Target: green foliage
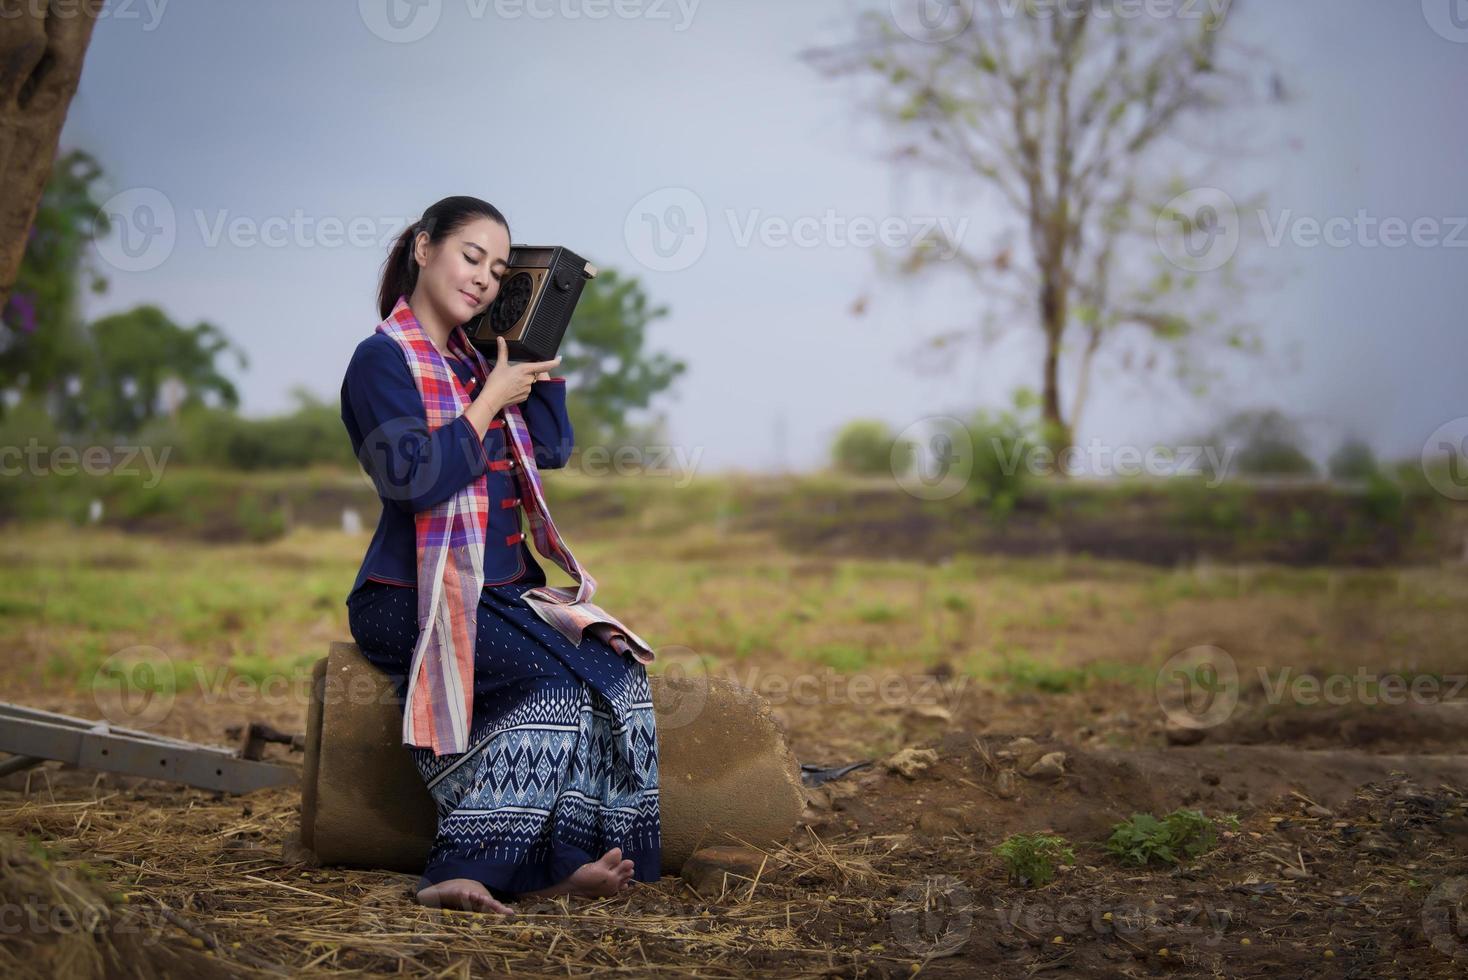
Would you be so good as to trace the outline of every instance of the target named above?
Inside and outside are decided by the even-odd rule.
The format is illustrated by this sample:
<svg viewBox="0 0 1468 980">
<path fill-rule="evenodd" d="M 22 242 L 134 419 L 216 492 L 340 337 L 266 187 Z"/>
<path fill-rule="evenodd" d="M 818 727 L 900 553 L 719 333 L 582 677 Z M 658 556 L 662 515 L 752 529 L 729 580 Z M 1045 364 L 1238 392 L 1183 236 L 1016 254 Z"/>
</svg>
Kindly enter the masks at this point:
<svg viewBox="0 0 1468 980">
<path fill-rule="evenodd" d="M 1016 834 L 1007 838 L 994 849 L 994 853 L 1003 861 L 1010 879 L 1019 883 L 1035 886 L 1042 886 L 1053 880 L 1059 864 L 1074 864 L 1076 859 L 1072 848 L 1063 837 L 1040 834 Z"/>
<path fill-rule="evenodd" d="M 1371 520 L 1380 524 L 1396 524 L 1401 522 L 1405 513 L 1405 495 L 1403 487 L 1389 476 L 1378 471 L 1368 475 L 1364 507 Z"/>
<path fill-rule="evenodd" d="M 863 623 L 872 624 L 884 624 L 898 621 L 902 618 L 900 613 L 884 603 L 878 603 L 861 607 L 857 612 L 857 616 Z"/>
<path fill-rule="evenodd" d="M 1109 852 L 1124 862 L 1141 866 L 1151 863 L 1176 864 L 1195 858 L 1216 847 L 1218 839 L 1214 821 L 1198 810 L 1176 809 L 1160 820 L 1150 814 L 1134 813 L 1131 818 L 1115 825 L 1106 846 Z M 1235 818 L 1227 818 L 1224 822 L 1231 826 L 1238 826 Z"/>
<path fill-rule="evenodd" d="M 50 415 L 39 398 L 27 395 L 0 418 L 0 446 L 25 448 L 32 439 L 40 446 L 48 447 L 58 445 L 59 435 Z"/>
<path fill-rule="evenodd" d="M 1262 476 L 1291 476 L 1310 475 L 1316 472 L 1316 466 L 1303 449 L 1304 439 L 1296 423 L 1276 409 L 1240 411 L 1234 414 L 1205 438 L 1204 444 L 1233 450 L 1232 467 L 1237 473 Z M 1209 472 L 1211 478 L 1229 475 Z M 1211 469 L 1205 455 L 1204 468 Z"/>
<path fill-rule="evenodd" d="M 358 466 L 342 424 L 339 407 L 316 399 L 307 389 L 297 387 L 292 393 L 298 407 L 288 414 L 256 419 L 244 418 L 226 410 L 199 406 L 180 412 L 176 418 L 155 420 L 138 435 L 142 444 L 170 450 L 170 462 L 245 470 L 270 470 L 300 468 L 324 462 L 352 469 Z"/>
<path fill-rule="evenodd" d="M 849 473 L 865 475 L 893 474 L 902 473 L 912 464 L 915 448 L 910 441 L 897 441 L 885 423 L 875 420 L 853 420 L 841 428 L 832 445 L 833 462 L 837 468 Z"/>
<path fill-rule="evenodd" d="M 580 298 L 561 350 L 562 361 L 557 373 L 568 378 L 567 405 L 577 432 L 578 448 L 625 445 L 644 435 L 628 424 L 627 415 L 633 409 L 646 408 L 655 395 L 669 388 L 688 366 L 661 353 L 651 354 L 644 349 L 648 325 L 669 313 L 666 306 L 653 306 L 637 277 L 623 277 L 614 269 L 603 269 L 588 282 Z"/>
<path fill-rule="evenodd" d="M 83 151 L 77 150 L 58 156 L 38 206 L 14 285 L 0 317 L 0 388 L 41 396 L 57 388 L 74 367 L 77 350 L 83 346 L 84 334 L 78 306 L 83 285 L 100 294 L 108 285 L 96 268 L 88 247 L 95 237 L 106 234 L 110 223 L 94 193 L 94 184 L 103 177 L 97 160 Z M 0 400 L 0 415 L 6 404 Z"/>
<path fill-rule="evenodd" d="M 1020 389 L 1014 394 L 1011 409 L 995 412 L 978 410 L 969 423 L 973 455 L 973 465 L 970 484 L 975 501 L 986 508 L 996 520 L 1002 520 L 1013 510 L 1022 495 L 1028 476 L 1026 466 L 1028 457 L 1046 442 L 1038 415 L 1038 400 L 1030 389 Z"/>
<path fill-rule="evenodd" d="M 1366 480 L 1377 474 L 1379 468 L 1371 447 L 1362 439 L 1353 437 L 1346 440 L 1333 452 L 1328 461 L 1328 472 L 1332 478 L 1344 480 Z"/>
<path fill-rule="evenodd" d="M 1083 690 L 1098 682 L 1115 682 L 1130 683 L 1152 679 L 1153 673 L 1134 665 L 1093 663 L 1066 665 L 1037 661 L 1021 651 L 1004 653 L 999 665 L 988 672 L 991 679 L 1005 683 L 1010 690 L 1060 694 Z"/>
<path fill-rule="evenodd" d="M 174 324 L 157 306 L 145 305 L 95 321 L 88 330 L 90 344 L 78 352 L 80 393 L 62 402 L 61 424 L 69 430 L 89 430 L 115 434 L 132 434 L 170 407 L 163 404 L 165 382 L 174 381 L 176 407 L 181 410 L 203 406 L 210 397 L 223 407 L 234 408 L 240 400 L 234 384 L 220 372 L 215 362 L 221 354 L 233 351 L 241 368 L 247 363 L 244 354 L 215 326 L 203 322 L 187 329 Z"/>
</svg>

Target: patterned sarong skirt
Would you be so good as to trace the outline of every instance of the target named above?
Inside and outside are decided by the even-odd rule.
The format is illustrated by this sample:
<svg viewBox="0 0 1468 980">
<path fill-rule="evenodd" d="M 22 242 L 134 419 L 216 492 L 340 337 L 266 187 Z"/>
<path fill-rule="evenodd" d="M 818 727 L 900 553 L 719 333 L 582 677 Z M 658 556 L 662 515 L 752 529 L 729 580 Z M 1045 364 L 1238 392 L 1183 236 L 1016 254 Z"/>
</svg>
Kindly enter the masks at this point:
<svg viewBox="0 0 1468 980">
<path fill-rule="evenodd" d="M 519 598 L 536 583 L 521 582 L 484 587 L 478 608 L 473 715 L 468 752 L 438 756 L 428 749 L 409 749 L 437 806 L 438 830 L 419 888 L 454 877 L 479 880 L 500 900 L 553 885 L 615 846 L 635 864 L 633 879 L 650 883 L 660 878 L 660 824 L 656 728 L 645 667 L 587 634 L 576 647 Z M 393 679 L 402 698 L 417 634 L 417 588 L 367 581 L 348 601 L 350 632 L 367 659 Z"/>
</svg>

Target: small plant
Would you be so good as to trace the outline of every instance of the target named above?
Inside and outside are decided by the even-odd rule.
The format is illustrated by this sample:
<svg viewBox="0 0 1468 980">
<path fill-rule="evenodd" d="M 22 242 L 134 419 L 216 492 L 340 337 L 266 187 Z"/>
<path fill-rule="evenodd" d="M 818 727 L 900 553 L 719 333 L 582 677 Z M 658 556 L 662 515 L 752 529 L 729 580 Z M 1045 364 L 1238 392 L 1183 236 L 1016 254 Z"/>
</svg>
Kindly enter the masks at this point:
<svg viewBox="0 0 1468 980">
<path fill-rule="evenodd" d="M 1006 869 L 1011 880 L 1038 887 L 1053 881 L 1058 865 L 1075 863 L 1075 855 L 1069 843 L 1063 837 L 1040 834 L 1018 834 L 1010 836 L 994 849 L 994 853 L 1004 861 Z"/>
<path fill-rule="evenodd" d="M 1109 852 L 1124 862 L 1139 865 L 1152 863 L 1175 864 L 1194 858 L 1214 848 L 1218 840 L 1214 821 L 1198 810 L 1177 809 L 1160 820 L 1150 814 L 1134 813 L 1130 819 L 1115 825 L 1106 846 Z M 1237 826 L 1237 819 L 1230 817 L 1221 821 L 1227 826 Z"/>
</svg>

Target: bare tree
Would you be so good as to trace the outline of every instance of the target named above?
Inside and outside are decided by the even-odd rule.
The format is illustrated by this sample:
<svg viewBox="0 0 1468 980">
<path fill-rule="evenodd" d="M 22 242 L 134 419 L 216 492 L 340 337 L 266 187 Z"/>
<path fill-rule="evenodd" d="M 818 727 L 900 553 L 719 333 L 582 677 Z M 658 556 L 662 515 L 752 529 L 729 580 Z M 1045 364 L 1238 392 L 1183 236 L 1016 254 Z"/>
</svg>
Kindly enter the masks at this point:
<svg viewBox="0 0 1468 980">
<path fill-rule="evenodd" d="M 1257 334 L 1250 323 L 1225 324 L 1202 300 L 1208 290 L 1234 289 L 1232 263 L 1210 276 L 1170 260 L 1158 240 L 1159 219 L 1172 222 L 1182 236 L 1218 237 L 1220 217 L 1214 202 L 1183 199 L 1169 215 L 1163 205 L 1188 186 L 1179 165 L 1190 158 L 1213 162 L 1224 156 L 1217 148 L 1186 145 L 1189 121 L 1216 120 L 1226 109 L 1283 98 L 1282 84 L 1259 53 L 1223 38 L 1238 5 L 1227 0 L 1180 0 L 1171 16 L 1122 16 L 1121 4 L 1096 0 L 895 0 L 889 12 L 861 14 L 854 38 L 839 45 L 802 51 L 802 58 L 829 77 L 847 76 L 857 84 L 862 103 L 896 132 L 891 161 L 953 176 L 960 187 L 989 189 L 1018 226 L 982 255 L 937 235 L 904 254 L 900 271 L 913 275 L 940 263 L 964 271 L 988 298 L 1008 296 L 1023 314 L 1006 322 L 1039 329 L 1043 340 L 1041 407 L 1049 444 L 1058 452 L 1068 447 L 1088 398 L 1097 352 L 1114 347 L 1128 368 L 1156 367 L 1160 356 L 1170 359 L 1179 378 L 1196 380 L 1208 372 L 1196 353 L 1217 343 L 1257 351 Z M 1068 405 L 1061 402 L 1062 356 L 1075 351 L 1066 371 L 1076 384 Z M 967 324 L 931 341 L 942 346 L 985 327 Z"/>
<path fill-rule="evenodd" d="M 85 54 L 97 19 L 104 5 L 103 0 L 0 0 L 0 188 L 0 309 L 4 308 L 18 273 L 32 223 L 54 161 L 63 124 L 80 79 Z"/>
</svg>

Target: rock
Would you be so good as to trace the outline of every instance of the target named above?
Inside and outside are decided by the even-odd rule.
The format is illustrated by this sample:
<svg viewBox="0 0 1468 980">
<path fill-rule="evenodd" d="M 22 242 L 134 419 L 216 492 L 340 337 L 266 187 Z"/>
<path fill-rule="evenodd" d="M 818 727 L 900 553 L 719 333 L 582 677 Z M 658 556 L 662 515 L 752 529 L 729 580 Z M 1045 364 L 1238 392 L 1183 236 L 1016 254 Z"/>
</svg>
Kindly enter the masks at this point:
<svg viewBox="0 0 1468 980">
<path fill-rule="evenodd" d="M 1033 740 L 1027 737 L 1020 737 L 1011 742 L 1007 748 L 1013 755 L 1019 769 L 1023 771 L 1029 768 L 1045 754 L 1043 749 Z"/>
<path fill-rule="evenodd" d="M 826 787 L 818 786 L 814 787 L 802 787 L 806 806 L 814 810 L 822 811 L 831 809 L 831 798 Z"/>
<path fill-rule="evenodd" d="M 1317 804 L 1313 804 L 1306 808 L 1306 814 L 1312 817 L 1323 819 L 1334 818 L 1334 812 L 1328 808 Z"/>
<path fill-rule="evenodd" d="M 940 837 L 963 830 L 966 822 L 964 812 L 956 807 L 946 807 L 938 810 L 926 809 L 921 812 L 917 820 L 917 827 L 923 833 L 933 837 Z"/>
<path fill-rule="evenodd" d="M 1048 780 L 1057 779 L 1065 773 L 1066 754 L 1058 751 L 1045 754 L 1041 757 L 1031 766 L 1023 771 L 1023 775 L 1030 779 Z"/>
<path fill-rule="evenodd" d="M 1183 746 L 1194 745 L 1203 741 L 1207 734 L 1206 729 L 1181 725 L 1169 720 L 1165 725 L 1164 732 L 1168 744 Z"/>
<path fill-rule="evenodd" d="M 995 782 L 996 791 L 1001 799 L 1014 799 L 1018 794 L 1017 781 L 1014 771 L 1006 769 L 999 772 L 996 777 Z"/>
<path fill-rule="evenodd" d="M 729 890 L 742 886 L 747 889 L 759 873 L 767 855 L 755 850 L 731 846 L 715 846 L 696 850 L 684 863 L 678 874 L 703 897 L 714 898 Z"/>
<path fill-rule="evenodd" d="M 885 764 L 888 770 L 898 773 L 909 779 L 915 779 L 918 773 L 926 769 L 937 762 L 938 758 L 937 752 L 932 749 L 922 749 L 910 747 L 901 750 L 886 760 Z"/>
<path fill-rule="evenodd" d="M 1296 867 L 1283 867 L 1280 873 L 1285 877 L 1294 880 L 1303 880 L 1313 877 L 1309 872 Z"/>
<path fill-rule="evenodd" d="M 952 722 L 952 714 L 947 708 L 936 704 L 920 704 L 912 707 L 912 713 L 919 717 L 939 720 L 943 722 Z"/>
</svg>

